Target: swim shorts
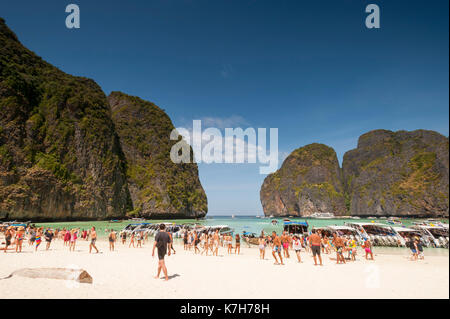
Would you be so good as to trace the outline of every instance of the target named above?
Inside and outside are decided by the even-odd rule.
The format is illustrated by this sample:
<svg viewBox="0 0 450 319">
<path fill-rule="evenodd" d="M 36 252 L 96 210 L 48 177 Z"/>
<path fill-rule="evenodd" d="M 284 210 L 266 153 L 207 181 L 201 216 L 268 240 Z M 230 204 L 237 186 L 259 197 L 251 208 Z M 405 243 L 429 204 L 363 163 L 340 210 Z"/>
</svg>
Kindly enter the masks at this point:
<svg viewBox="0 0 450 319">
<path fill-rule="evenodd" d="M 274 246 L 273 249 L 274 252 L 279 252 L 280 251 L 280 247 L 278 246 Z"/>
<path fill-rule="evenodd" d="M 319 255 L 320 257 L 320 248 L 322 247 L 318 246 L 312 246 L 312 250 L 313 256 Z"/>
<path fill-rule="evenodd" d="M 163 260 L 165 255 L 166 255 L 166 249 L 164 248 L 158 248 L 160 247 L 157 248 L 158 252 L 158 256 L 159 260 Z"/>
</svg>

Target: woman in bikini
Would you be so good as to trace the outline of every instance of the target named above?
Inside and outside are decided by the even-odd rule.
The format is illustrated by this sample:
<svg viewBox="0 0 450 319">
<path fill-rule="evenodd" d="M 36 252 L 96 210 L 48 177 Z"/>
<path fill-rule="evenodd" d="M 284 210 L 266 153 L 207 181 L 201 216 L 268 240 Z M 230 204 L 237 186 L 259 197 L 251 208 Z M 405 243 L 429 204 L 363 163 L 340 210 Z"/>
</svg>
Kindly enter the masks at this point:
<svg viewBox="0 0 450 319">
<path fill-rule="evenodd" d="M 372 260 L 374 259 L 373 257 L 372 246 L 370 241 L 368 240 L 370 239 L 366 239 L 363 244 L 362 247 L 365 251 L 365 257 L 367 261 L 368 259 L 368 255 L 372 256 L 371 257 L 370 259 Z"/>
<path fill-rule="evenodd" d="M 76 229 L 72 229 L 70 232 L 70 238 L 69 247 L 69 251 L 75 251 L 76 242 L 77 238 L 77 231 Z"/>
<path fill-rule="evenodd" d="M 284 231 L 281 237 L 281 239 L 283 250 L 283 254 L 285 258 L 290 258 L 289 251 L 289 237 L 286 233 L 285 231 Z"/>
<path fill-rule="evenodd" d="M 233 247 L 232 242 L 233 238 L 231 234 L 229 234 L 228 237 L 228 253 L 231 254 L 232 254 L 232 251 Z"/>
<path fill-rule="evenodd" d="M 142 236 L 142 232 L 139 232 L 137 235 L 137 246 L 138 248 L 142 248 L 142 238 L 143 240 Z"/>
<path fill-rule="evenodd" d="M 133 248 L 135 247 L 134 242 L 135 234 L 134 232 L 131 234 L 129 247 L 133 246 Z"/>
<path fill-rule="evenodd" d="M 217 229 L 215 233 L 213 236 L 213 256 L 218 256 L 219 240 L 219 232 Z"/>
<path fill-rule="evenodd" d="M 240 238 L 239 234 L 236 234 L 235 239 L 235 254 L 238 253 L 236 254 L 240 254 Z"/>
<path fill-rule="evenodd" d="M 259 246 L 260 255 L 260 259 L 264 260 L 265 256 L 266 241 L 263 235 L 262 234 L 259 238 L 258 242 Z"/>
<path fill-rule="evenodd" d="M 19 230 L 16 232 L 15 240 L 16 246 L 16 252 L 21 252 L 22 250 L 22 245 L 24 237 L 24 228 L 25 227 L 21 226 L 17 229 Z"/>
<path fill-rule="evenodd" d="M 206 256 L 208 256 L 209 243 L 208 240 L 208 236 L 206 233 L 202 235 L 203 237 L 203 252 L 202 250 L 201 254 L 202 256 L 204 252 L 206 252 Z"/>
<path fill-rule="evenodd" d="M 296 236 L 294 236 L 293 241 L 293 248 L 297 256 L 298 261 L 299 263 L 303 262 L 301 260 L 300 251 L 301 253 L 302 244 L 300 238 L 299 238 Z"/>
</svg>

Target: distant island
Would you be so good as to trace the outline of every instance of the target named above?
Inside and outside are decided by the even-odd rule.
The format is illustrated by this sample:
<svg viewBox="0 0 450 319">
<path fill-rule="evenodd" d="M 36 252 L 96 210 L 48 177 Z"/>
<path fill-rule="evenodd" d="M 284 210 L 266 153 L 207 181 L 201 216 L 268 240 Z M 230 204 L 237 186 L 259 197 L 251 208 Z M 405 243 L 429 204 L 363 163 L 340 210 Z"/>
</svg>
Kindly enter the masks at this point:
<svg viewBox="0 0 450 319">
<path fill-rule="evenodd" d="M 46 62 L 22 45 L 16 36 L 6 25 L 4 20 L 0 18 L 0 219 L 12 219 L 40 221 L 75 220 L 100 220 L 131 217 L 160 218 L 201 218 L 207 214 L 207 198 L 199 180 L 197 164 L 173 164 L 169 156 L 170 148 L 176 142 L 169 139 L 173 124 L 165 112 L 152 103 L 115 91 L 107 98 L 102 90 L 93 80 L 69 75 Z"/>
<path fill-rule="evenodd" d="M 394 132 L 386 130 L 374 130 L 360 136 L 357 147 L 345 153 L 341 169 L 335 152 L 331 147 L 321 144 L 310 144 L 293 151 L 285 160 L 279 170 L 266 177 L 260 191 L 261 202 L 266 216 L 298 216 L 307 217 L 317 212 L 322 213 L 328 212 L 338 216 L 397 216 L 420 217 L 449 217 L 449 138 L 433 131 L 423 130 Z"/>
</svg>

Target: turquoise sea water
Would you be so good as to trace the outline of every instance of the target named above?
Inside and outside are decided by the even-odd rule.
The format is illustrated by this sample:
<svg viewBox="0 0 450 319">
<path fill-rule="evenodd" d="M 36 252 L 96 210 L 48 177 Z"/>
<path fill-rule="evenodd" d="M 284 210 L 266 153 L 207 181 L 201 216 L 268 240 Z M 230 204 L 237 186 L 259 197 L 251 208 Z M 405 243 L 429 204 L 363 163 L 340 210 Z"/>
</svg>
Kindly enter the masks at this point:
<svg viewBox="0 0 450 319">
<path fill-rule="evenodd" d="M 258 234 L 263 230 L 267 233 L 274 231 L 281 233 L 283 229 L 283 218 L 256 218 L 255 216 L 237 216 L 233 218 L 230 216 L 209 216 L 203 220 L 182 219 L 170 220 L 148 220 L 145 222 L 154 223 L 168 222 L 178 224 L 193 223 L 205 225 L 226 225 L 234 229 L 235 233 L 242 233 L 243 231 L 252 232 Z M 106 237 L 106 229 L 113 229 L 118 232 L 131 223 L 141 223 L 128 220 L 115 223 L 107 221 L 60 222 L 54 223 L 38 223 L 37 226 L 49 227 L 54 229 L 71 228 L 89 229 L 90 227 L 95 226 L 97 230 L 99 237 Z M 310 230 L 312 226 L 319 227 L 330 225 L 344 225 L 345 222 L 374 222 L 388 225 L 387 220 L 379 219 L 322 219 L 300 218 L 288 218 L 293 221 L 307 221 L 310 226 Z M 376 252 L 390 254 L 408 254 L 407 248 L 376 247 Z M 448 256 L 449 249 L 431 248 L 426 248 L 425 255 L 441 255 Z M 407 227 L 411 225 L 415 221 L 421 220 L 419 219 L 402 219 L 403 225 Z M 278 225 L 272 225 L 271 221 L 275 219 L 278 221 Z M 442 219 L 442 223 L 448 223 L 448 220 Z"/>
</svg>

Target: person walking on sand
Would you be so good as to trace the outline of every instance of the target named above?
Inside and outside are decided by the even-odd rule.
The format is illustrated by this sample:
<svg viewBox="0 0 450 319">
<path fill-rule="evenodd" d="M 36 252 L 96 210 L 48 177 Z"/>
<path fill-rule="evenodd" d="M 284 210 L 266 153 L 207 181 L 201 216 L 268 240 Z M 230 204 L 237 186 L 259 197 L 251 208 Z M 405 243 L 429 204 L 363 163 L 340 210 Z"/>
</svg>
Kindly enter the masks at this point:
<svg viewBox="0 0 450 319">
<path fill-rule="evenodd" d="M 198 247 L 198 246 L 200 242 L 200 238 L 199 240 L 198 233 L 196 232 L 194 232 L 194 253 L 196 254 L 201 251 L 200 250 Z"/>
<path fill-rule="evenodd" d="M 142 232 L 140 232 L 142 231 L 138 232 L 136 236 L 137 236 L 137 246 L 138 248 L 142 248 Z"/>
<path fill-rule="evenodd" d="M 76 229 L 72 229 L 70 232 L 70 238 L 69 247 L 69 251 L 75 251 L 76 242 L 77 238 L 77 231 Z"/>
<path fill-rule="evenodd" d="M 64 227 L 64 246 L 70 245 L 71 234 L 69 230 L 66 230 Z"/>
<path fill-rule="evenodd" d="M 95 228 L 96 227 L 92 227 L 91 232 L 91 241 L 89 247 L 89 253 L 91 253 L 93 247 L 96 251 L 96 253 L 99 253 L 99 251 L 96 246 L 95 244 L 97 239 L 97 234 Z"/>
<path fill-rule="evenodd" d="M 368 255 L 372 256 L 371 257 L 370 260 L 374 260 L 373 256 L 372 247 L 371 243 L 369 239 L 366 239 L 363 244 L 362 248 L 363 248 L 365 252 L 365 257 L 367 261 L 368 259 Z"/>
<path fill-rule="evenodd" d="M 126 241 L 127 235 L 125 231 L 124 230 L 121 234 L 122 244 L 125 245 L 126 243 Z"/>
<path fill-rule="evenodd" d="M 345 264 L 346 263 L 345 260 L 343 253 L 344 253 L 344 243 L 342 238 L 335 233 L 333 235 L 333 243 L 335 247 L 336 251 L 336 264 L 340 264 L 341 263 Z"/>
<path fill-rule="evenodd" d="M 183 238 L 184 250 L 188 250 L 188 244 L 189 236 L 187 231 L 183 234 Z"/>
<path fill-rule="evenodd" d="M 416 246 L 418 250 L 417 249 L 418 257 L 419 259 L 424 260 L 423 247 L 423 246 L 419 238 L 416 238 L 415 240 Z"/>
<path fill-rule="evenodd" d="M 409 247 L 411 251 L 412 254 L 410 259 L 413 261 L 419 260 L 418 259 L 418 251 L 417 246 L 415 242 L 412 238 L 408 238 L 407 247 Z"/>
<path fill-rule="evenodd" d="M 239 256 L 240 252 L 240 238 L 239 234 L 236 234 L 235 239 L 235 254 L 237 253 Z"/>
<path fill-rule="evenodd" d="M 286 232 L 287 231 L 283 231 L 281 238 L 281 241 L 283 249 L 283 254 L 285 258 L 290 258 L 289 251 L 289 237 Z"/>
<path fill-rule="evenodd" d="M 319 258 L 320 264 L 322 267 L 321 248 L 321 237 L 317 234 L 315 229 L 312 229 L 311 234 L 309 237 L 309 242 L 312 253 L 313 253 L 314 265 L 317 266 L 317 257 Z"/>
<path fill-rule="evenodd" d="M 165 224 L 160 224 L 159 229 L 161 230 L 156 234 L 152 252 L 152 257 L 154 257 L 155 252 L 155 248 L 157 248 L 158 254 L 158 265 L 157 274 L 154 279 L 158 279 L 162 269 L 165 276 L 165 280 L 168 281 L 167 269 L 165 264 L 164 257 L 168 251 L 169 257 L 171 252 L 170 245 L 171 247 L 171 240 L 169 234 L 165 230 Z"/>
<path fill-rule="evenodd" d="M 44 235 L 44 236 L 46 243 L 46 250 L 49 250 L 51 243 L 53 239 L 54 235 L 51 229 L 47 229 L 47 230 Z"/>
<path fill-rule="evenodd" d="M 43 231 L 42 233 L 43 228 L 42 227 L 38 229 L 36 233 L 36 239 L 35 243 L 36 241 L 35 251 L 37 251 L 42 241 L 42 235 Z"/>
<path fill-rule="evenodd" d="M 300 254 L 302 246 L 301 240 L 296 236 L 294 236 L 293 239 L 293 248 L 295 252 L 299 263 L 302 263 Z"/>
<path fill-rule="evenodd" d="M 213 256 L 218 256 L 219 240 L 219 232 L 217 229 L 213 236 L 213 248 L 214 246 Z"/>
<path fill-rule="evenodd" d="M 258 242 L 259 246 L 260 255 L 260 259 L 264 260 L 265 256 L 266 242 L 266 240 L 262 234 L 259 238 Z"/>
<path fill-rule="evenodd" d="M 31 228 L 30 231 L 29 246 L 33 246 L 35 242 L 36 238 L 36 230 L 33 228 Z"/>
<path fill-rule="evenodd" d="M 8 248 L 11 244 L 12 234 L 11 227 L 9 227 L 6 229 L 5 236 L 5 247 L 2 249 L 4 249 L 4 253 L 6 253 Z"/>
<path fill-rule="evenodd" d="M 111 230 L 109 235 L 108 237 L 109 243 L 109 247 L 110 251 L 114 251 L 114 246 L 116 239 L 116 234 L 114 230 Z"/>
<path fill-rule="evenodd" d="M 351 259 L 352 261 L 356 261 L 357 249 L 356 240 L 352 239 L 349 243 L 349 250 L 351 253 Z"/>
<path fill-rule="evenodd" d="M 209 244 L 208 240 L 208 236 L 205 232 L 202 236 L 203 237 L 202 242 L 203 240 L 203 251 L 201 253 L 202 256 L 205 251 L 207 253 L 204 255 L 208 256 L 208 251 L 209 247 L 208 244 Z"/>
<path fill-rule="evenodd" d="M 176 254 L 176 252 L 174 248 L 173 241 L 173 236 L 171 232 L 167 232 L 170 238 L 170 244 L 171 242 L 170 248 L 173 252 L 173 254 Z"/>
<path fill-rule="evenodd" d="M 135 236 L 135 234 L 133 231 L 131 234 L 129 247 L 129 249 L 132 245 L 134 249 L 135 246 L 134 243 Z"/>
<path fill-rule="evenodd" d="M 272 254 L 275 260 L 275 265 L 280 265 L 278 264 L 284 265 L 281 252 L 281 241 L 280 237 L 278 237 L 275 231 L 273 231 L 272 236 L 273 237 L 272 244 L 273 249 L 272 250 Z M 277 253 L 280 259 L 280 263 L 279 263 L 276 255 Z"/>
<path fill-rule="evenodd" d="M 232 244 L 232 237 L 231 233 L 227 236 L 228 252 L 227 250 L 228 254 L 232 254 L 233 245 Z"/>
<path fill-rule="evenodd" d="M 22 252 L 22 247 L 24 236 L 25 231 L 23 226 L 20 226 L 17 231 L 15 237 L 16 248 L 16 252 Z"/>
<path fill-rule="evenodd" d="M 327 254 L 330 254 L 330 245 L 328 237 L 325 235 L 323 239 L 322 244 L 323 250 L 321 251 Z"/>
</svg>

